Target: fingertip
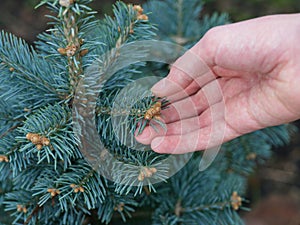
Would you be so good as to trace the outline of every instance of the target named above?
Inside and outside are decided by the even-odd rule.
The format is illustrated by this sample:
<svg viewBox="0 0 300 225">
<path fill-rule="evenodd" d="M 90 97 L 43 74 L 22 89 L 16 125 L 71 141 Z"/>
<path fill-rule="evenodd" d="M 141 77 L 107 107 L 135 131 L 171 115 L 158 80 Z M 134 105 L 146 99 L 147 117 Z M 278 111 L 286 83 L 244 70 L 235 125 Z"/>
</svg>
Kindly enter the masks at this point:
<svg viewBox="0 0 300 225">
<path fill-rule="evenodd" d="M 152 137 L 151 132 L 149 127 L 146 127 L 141 134 L 136 133 L 135 135 L 135 139 L 140 143 L 145 145 L 149 145 L 151 143 Z"/>
<path fill-rule="evenodd" d="M 166 78 L 165 78 L 161 80 L 154 85 L 151 89 L 152 93 L 156 96 L 159 97 L 164 97 L 163 95 L 165 94 L 163 93 L 166 87 Z"/>
<path fill-rule="evenodd" d="M 184 91 L 184 89 L 185 85 L 181 84 L 181 82 L 179 81 L 175 81 L 174 79 L 170 79 L 170 74 L 173 74 L 172 73 L 171 71 L 170 73 L 168 76 L 168 78 L 165 78 L 160 81 L 154 85 L 151 89 L 152 93 L 156 96 L 159 97 L 163 97 L 170 96 L 174 94 L 179 92 Z M 183 84 L 184 82 L 182 80 Z M 184 81 L 184 78 L 182 78 L 183 79 Z M 172 77 L 173 75 L 171 76 Z"/>
<path fill-rule="evenodd" d="M 155 137 L 151 143 L 151 146 L 152 150 L 158 153 L 167 153 L 167 150 L 169 149 L 165 149 L 163 145 L 162 145 L 164 138 L 165 137 L 156 137 L 156 139 Z"/>
<path fill-rule="evenodd" d="M 169 136 L 164 136 L 166 137 L 160 137 L 154 138 L 152 142 L 151 141 L 151 146 L 152 150 L 158 153 L 163 154 L 180 154 L 182 153 L 178 151 L 177 147 L 178 143 L 178 139 L 176 138 L 175 140 L 174 138 Z"/>
</svg>

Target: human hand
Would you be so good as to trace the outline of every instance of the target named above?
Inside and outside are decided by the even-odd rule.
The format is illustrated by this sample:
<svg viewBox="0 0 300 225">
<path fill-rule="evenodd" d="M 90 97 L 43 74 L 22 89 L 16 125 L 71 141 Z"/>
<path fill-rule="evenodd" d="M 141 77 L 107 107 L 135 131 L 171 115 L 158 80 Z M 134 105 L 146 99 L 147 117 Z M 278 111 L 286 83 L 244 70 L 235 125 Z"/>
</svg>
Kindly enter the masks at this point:
<svg viewBox="0 0 300 225">
<path fill-rule="evenodd" d="M 149 127 L 144 130 L 142 134 L 136 137 L 138 141 L 144 144 L 150 144 L 153 150 L 160 153 L 184 153 L 208 148 L 219 145 L 234 138 L 259 129 L 289 122 L 300 119 L 300 14 L 293 14 L 289 15 L 278 15 L 263 17 L 242 22 L 213 28 L 191 49 L 183 56 L 174 63 L 168 76 L 153 86 L 152 90 L 155 96 L 166 97 L 171 101 L 170 107 L 162 112 L 162 116 L 167 128 L 166 132 L 162 129 L 158 132 Z"/>
</svg>

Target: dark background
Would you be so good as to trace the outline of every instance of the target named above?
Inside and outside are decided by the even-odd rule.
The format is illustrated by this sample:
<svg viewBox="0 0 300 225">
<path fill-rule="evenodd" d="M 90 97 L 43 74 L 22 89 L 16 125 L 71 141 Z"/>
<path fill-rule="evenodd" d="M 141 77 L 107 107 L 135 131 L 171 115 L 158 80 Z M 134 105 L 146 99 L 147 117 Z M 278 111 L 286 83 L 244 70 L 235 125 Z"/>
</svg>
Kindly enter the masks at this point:
<svg viewBox="0 0 300 225">
<path fill-rule="evenodd" d="M 45 29 L 47 20 L 44 15 L 48 13 L 44 7 L 34 10 L 34 7 L 41 1 L 37 0 L 0 0 L 0 29 L 4 29 L 17 35 L 22 37 L 30 42 L 34 41 L 37 34 Z M 233 22 L 269 14 L 282 13 L 287 13 L 300 12 L 300 0 L 205 0 L 206 4 L 204 12 L 209 13 L 216 11 L 221 12 L 228 12 Z M 107 14 L 111 14 L 112 8 L 112 4 L 117 1 L 113 0 L 93 0 L 92 8 L 99 12 L 100 15 Z M 142 3 L 147 0 L 124 0 L 124 2 L 131 3 Z"/>
<path fill-rule="evenodd" d="M 292 142 L 287 146 L 280 148 L 274 150 L 274 157 L 264 165 L 258 168 L 255 174 L 249 178 L 249 185 L 247 197 L 251 202 L 251 212 L 242 214 L 248 225 L 300 225 L 300 133 L 293 134 Z M 30 43 L 34 43 L 37 34 L 47 29 L 47 19 L 44 15 L 49 13 L 45 7 L 34 10 L 34 6 L 38 4 L 39 0 L 0 0 L 0 30 L 5 30 L 23 38 Z M 204 13 L 210 14 L 215 11 L 229 13 L 232 22 L 270 14 L 300 12 L 300 0 L 207 0 L 205 6 Z M 116 1 L 110 0 L 95 0 L 92 5 L 92 8 L 99 12 L 99 16 L 112 13 L 112 4 Z M 146 1 L 140 0 L 123 1 L 130 3 L 141 3 Z M 294 123 L 300 127 L 300 122 Z M 0 222 L 2 216 L 0 211 Z M 121 225 L 118 221 L 116 224 Z"/>
</svg>

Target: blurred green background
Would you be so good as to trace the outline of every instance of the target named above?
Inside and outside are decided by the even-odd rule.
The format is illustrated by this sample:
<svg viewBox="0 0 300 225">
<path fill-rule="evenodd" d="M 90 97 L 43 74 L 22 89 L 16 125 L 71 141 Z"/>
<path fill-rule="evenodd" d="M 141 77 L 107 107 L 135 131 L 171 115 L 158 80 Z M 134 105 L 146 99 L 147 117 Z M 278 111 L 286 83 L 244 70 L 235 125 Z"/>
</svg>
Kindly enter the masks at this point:
<svg viewBox="0 0 300 225">
<path fill-rule="evenodd" d="M 291 144 L 283 148 L 278 149 L 274 149 L 274 157 L 264 165 L 257 168 L 257 173 L 250 177 L 247 197 L 251 202 L 250 206 L 253 210 L 249 213 L 242 213 L 247 225 L 300 225 L 300 133 L 296 133 L 293 137 Z M 44 15 L 49 13 L 45 7 L 34 10 L 34 7 L 40 0 L 0 0 L 0 30 L 5 30 L 23 38 L 29 43 L 33 43 L 36 39 L 36 35 L 48 28 L 47 23 L 47 19 Z M 207 0 L 202 14 L 210 14 L 214 12 L 228 12 L 232 22 L 253 18 L 265 15 L 283 13 L 300 13 L 300 0 Z M 93 0 L 92 8 L 99 12 L 99 16 L 105 14 L 111 14 L 114 0 Z M 139 4 L 147 0 L 124 0 L 125 2 Z M 0 205 L 0 223 L 4 220 L 3 213 Z M 300 129 L 299 120 L 296 124 Z M 135 219 L 140 215 L 134 215 Z M 118 225 L 123 223 L 116 222 Z"/>
</svg>

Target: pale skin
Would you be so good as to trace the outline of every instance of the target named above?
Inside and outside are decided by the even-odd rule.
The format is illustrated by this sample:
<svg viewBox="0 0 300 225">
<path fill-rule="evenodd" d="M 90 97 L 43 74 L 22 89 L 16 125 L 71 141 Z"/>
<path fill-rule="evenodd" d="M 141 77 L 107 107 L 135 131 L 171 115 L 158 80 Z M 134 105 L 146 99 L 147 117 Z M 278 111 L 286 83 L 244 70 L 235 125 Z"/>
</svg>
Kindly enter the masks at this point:
<svg viewBox="0 0 300 225">
<path fill-rule="evenodd" d="M 291 122 L 300 118 L 300 14 L 268 16 L 217 27 L 208 31 L 202 39 L 173 65 L 168 76 L 153 86 L 152 91 L 156 96 L 169 98 L 171 103 L 170 107 L 162 112 L 161 118 L 166 124 L 167 130 L 161 129 L 157 132 L 152 127 L 147 127 L 142 134 L 136 137 L 138 141 L 144 144 L 151 144 L 151 148 L 158 153 L 167 153 L 178 154 L 202 150 L 216 146 L 247 133 L 267 127 Z"/>
</svg>

